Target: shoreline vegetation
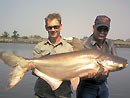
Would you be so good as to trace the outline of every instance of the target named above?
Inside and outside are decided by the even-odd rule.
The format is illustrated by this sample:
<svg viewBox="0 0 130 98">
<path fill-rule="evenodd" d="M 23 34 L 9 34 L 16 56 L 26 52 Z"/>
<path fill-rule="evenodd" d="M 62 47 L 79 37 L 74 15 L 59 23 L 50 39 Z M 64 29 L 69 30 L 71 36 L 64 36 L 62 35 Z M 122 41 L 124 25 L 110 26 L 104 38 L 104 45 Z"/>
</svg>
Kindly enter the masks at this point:
<svg viewBox="0 0 130 98">
<path fill-rule="evenodd" d="M 14 33 L 10 35 L 7 31 L 6 33 L 6 31 L 1 34 L 0 37 L 0 43 L 22 43 L 29 44 L 27 43 L 32 44 L 36 44 L 40 42 L 44 39 L 46 39 L 41 37 L 42 36 L 36 35 L 31 35 L 30 37 L 26 36 L 19 36 L 21 35 L 17 32 L 19 31 L 14 30 L 13 32 Z M 68 42 L 74 47 L 75 47 L 75 49 L 83 48 L 82 42 L 85 40 L 89 39 L 87 38 L 89 37 L 85 36 L 81 39 L 79 39 L 75 37 L 71 37 L 63 38 L 64 39 Z M 112 40 L 114 39 L 111 40 L 114 42 L 114 43 L 116 47 L 121 48 L 130 48 L 130 37 L 129 39 L 125 39 L 127 40 L 125 41 L 121 39 Z"/>
<path fill-rule="evenodd" d="M 36 44 L 42 41 L 44 38 L 40 37 L 32 37 L 26 38 L 20 37 L 16 39 L 14 38 L 0 38 L 0 43 L 19 43 L 32 44 Z M 130 41 L 117 40 L 113 40 L 114 43 L 117 48 L 130 48 Z M 88 38 L 83 39 L 85 38 L 81 39 L 80 39 L 73 37 L 68 39 L 66 38 L 64 38 L 65 40 L 71 44 L 75 43 L 76 45 L 77 43 L 77 46 L 85 40 Z"/>
</svg>

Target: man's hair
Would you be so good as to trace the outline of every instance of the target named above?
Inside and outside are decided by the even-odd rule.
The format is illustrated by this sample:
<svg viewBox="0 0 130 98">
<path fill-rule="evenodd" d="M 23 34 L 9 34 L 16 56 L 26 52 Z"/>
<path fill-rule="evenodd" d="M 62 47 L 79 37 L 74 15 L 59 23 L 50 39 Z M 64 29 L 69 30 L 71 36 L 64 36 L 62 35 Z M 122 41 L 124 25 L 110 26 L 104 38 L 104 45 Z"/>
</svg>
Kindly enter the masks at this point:
<svg viewBox="0 0 130 98">
<path fill-rule="evenodd" d="M 61 17 L 59 13 L 51 13 L 50 15 L 49 13 L 47 17 L 45 17 L 45 22 L 47 26 L 48 19 L 49 20 L 57 19 L 61 25 Z"/>
</svg>

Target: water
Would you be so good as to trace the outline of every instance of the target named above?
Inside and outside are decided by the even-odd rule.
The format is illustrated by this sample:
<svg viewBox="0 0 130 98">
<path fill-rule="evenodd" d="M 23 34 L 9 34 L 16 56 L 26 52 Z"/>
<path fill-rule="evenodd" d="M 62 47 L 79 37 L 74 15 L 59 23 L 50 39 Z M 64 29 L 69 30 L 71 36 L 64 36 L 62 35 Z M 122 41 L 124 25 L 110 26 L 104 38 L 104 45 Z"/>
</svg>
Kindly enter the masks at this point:
<svg viewBox="0 0 130 98">
<path fill-rule="evenodd" d="M 11 68 L 6 65 L 1 61 L 0 62 L 0 98 L 11 98 L 9 97 L 14 98 L 33 98 L 33 92 L 34 94 L 33 90 L 36 79 L 36 77 L 32 75 L 31 76 L 31 71 L 27 72 L 24 77 L 18 85 L 12 89 L 8 91 L 5 91 L 5 86 L 7 82 L 8 75 L 11 70 Z M 17 55 L 25 57 L 25 56 L 32 57 L 33 57 L 32 51 L 35 45 L 36 44 L 18 44 L 14 43 L 16 44 L 12 43 L 0 43 L 0 51 L 5 50 L 3 51 L 8 51 L 16 54 Z"/>
<path fill-rule="evenodd" d="M 24 77 L 19 84 L 15 86 L 15 87 L 8 91 L 5 90 L 5 86 L 7 82 L 9 72 L 11 71 L 11 68 L 6 65 L 0 60 L 0 98 L 33 98 L 34 91 L 33 93 L 33 91 L 35 82 L 37 78 L 31 74 L 31 71 L 27 72 Z M 130 87 L 129 83 L 130 79 L 130 67 L 129 67 L 125 69 L 120 71 L 110 73 L 108 81 L 109 82 L 110 94 L 110 98 L 130 98 L 129 93 L 130 95 Z M 24 44 L 4 43 L 0 43 L 0 51 L 5 50 L 3 51 L 8 51 L 16 54 L 17 55 L 25 57 L 27 56 L 31 58 L 32 57 L 33 57 L 32 51 L 35 45 L 36 44 Z M 128 59 L 128 63 L 130 64 L 130 48 L 117 48 L 117 51 L 118 55 L 127 59 Z M 72 96 L 75 98 L 75 92 Z"/>
<path fill-rule="evenodd" d="M 130 81 L 130 48 L 117 48 L 117 52 L 119 56 L 126 58 L 128 60 L 128 64 L 129 64 L 128 68 L 127 68 L 123 70 L 111 73 L 110 74 L 109 79 L 108 83 L 109 81 L 110 93 L 110 98 L 130 98 L 130 83 L 129 85 Z"/>
</svg>

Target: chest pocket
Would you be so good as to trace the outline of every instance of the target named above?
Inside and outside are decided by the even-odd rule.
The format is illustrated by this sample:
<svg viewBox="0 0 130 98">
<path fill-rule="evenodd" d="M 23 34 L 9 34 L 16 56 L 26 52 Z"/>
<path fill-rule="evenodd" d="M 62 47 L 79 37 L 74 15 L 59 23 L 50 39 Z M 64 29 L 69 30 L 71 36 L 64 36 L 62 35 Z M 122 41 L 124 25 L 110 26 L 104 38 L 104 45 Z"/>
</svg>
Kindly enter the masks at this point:
<svg viewBox="0 0 130 98">
<path fill-rule="evenodd" d="M 50 55 L 50 51 L 48 50 L 40 50 L 40 52 L 42 56 L 49 55 Z"/>
<path fill-rule="evenodd" d="M 42 48 L 40 51 L 42 55 L 43 56 L 55 54 L 57 54 L 57 51 L 55 49 L 49 48 L 50 49 L 46 49 L 42 50 Z"/>
</svg>

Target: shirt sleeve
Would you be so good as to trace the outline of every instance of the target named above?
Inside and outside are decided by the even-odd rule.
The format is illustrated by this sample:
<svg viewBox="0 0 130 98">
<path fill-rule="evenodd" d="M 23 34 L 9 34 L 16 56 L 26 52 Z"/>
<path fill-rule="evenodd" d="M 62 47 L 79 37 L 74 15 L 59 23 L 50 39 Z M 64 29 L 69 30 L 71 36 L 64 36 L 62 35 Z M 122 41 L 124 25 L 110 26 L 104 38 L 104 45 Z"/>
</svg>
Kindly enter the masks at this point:
<svg viewBox="0 0 130 98">
<path fill-rule="evenodd" d="M 69 51 L 71 51 L 69 52 L 73 51 L 73 46 L 70 45 Z"/>
<path fill-rule="evenodd" d="M 116 47 L 115 46 L 113 42 L 111 40 L 111 54 L 113 55 L 117 55 Z"/>
<path fill-rule="evenodd" d="M 39 45 L 36 45 L 33 51 L 34 58 L 38 58 L 42 56 L 39 48 Z"/>
<path fill-rule="evenodd" d="M 63 41 L 64 45 L 66 51 L 64 52 L 69 52 L 73 51 L 73 45 L 72 45 L 69 43 L 65 41 Z"/>
<path fill-rule="evenodd" d="M 92 45 L 90 43 L 90 38 L 89 38 L 83 42 L 83 44 L 84 48 L 91 49 L 92 49 Z"/>
</svg>

